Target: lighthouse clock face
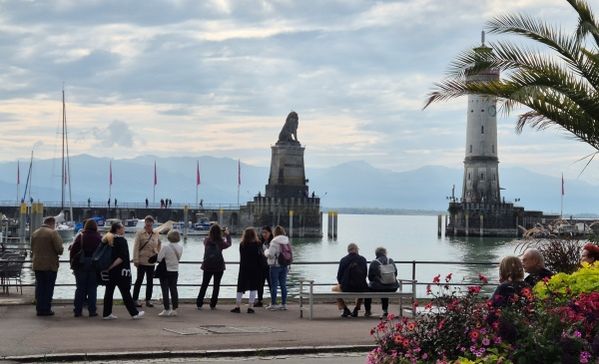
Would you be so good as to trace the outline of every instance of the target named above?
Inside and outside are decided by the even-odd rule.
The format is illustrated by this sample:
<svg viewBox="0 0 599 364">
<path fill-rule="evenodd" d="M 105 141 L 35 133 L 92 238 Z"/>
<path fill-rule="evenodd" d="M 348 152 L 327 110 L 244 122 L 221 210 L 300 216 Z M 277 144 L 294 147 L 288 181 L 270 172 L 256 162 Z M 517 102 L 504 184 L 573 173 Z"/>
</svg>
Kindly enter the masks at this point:
<svg viewBox="0 0 599 364">
<path fill-rule="evenodd" d="M 493 117 L 496 116 L 496 107 L 494 106 L 489 106 L 488 109 L 488 114 Z"/>
</svg>

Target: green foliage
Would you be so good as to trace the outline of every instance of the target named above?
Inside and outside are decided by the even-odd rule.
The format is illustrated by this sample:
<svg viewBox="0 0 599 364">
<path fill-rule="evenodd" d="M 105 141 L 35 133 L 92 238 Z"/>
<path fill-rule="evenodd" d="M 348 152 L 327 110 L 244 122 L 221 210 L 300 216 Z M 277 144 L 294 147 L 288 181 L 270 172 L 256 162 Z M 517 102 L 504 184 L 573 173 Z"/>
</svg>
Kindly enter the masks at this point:
<svg viewBox="0 0 599 364">
<path fill-rule="evenodd" d="M 590 292 L 599 292 L 599 264 L 590 265 L 583 262 L 583 267 L 572 274 L 560 273 L 554 275 L 546 282 L 539 282 L 534 288 L 534 294 L 541 299 L 551 299 L 561 303 L 565 302 L 581 293 Z"/>
</svg>

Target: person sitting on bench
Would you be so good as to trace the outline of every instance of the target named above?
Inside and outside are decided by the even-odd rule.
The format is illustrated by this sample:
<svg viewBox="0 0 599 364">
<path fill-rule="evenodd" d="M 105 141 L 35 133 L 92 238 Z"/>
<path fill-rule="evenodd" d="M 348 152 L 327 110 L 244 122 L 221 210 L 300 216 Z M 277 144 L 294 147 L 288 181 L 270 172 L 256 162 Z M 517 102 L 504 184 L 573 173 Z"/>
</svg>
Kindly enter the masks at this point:
<svg viewBox="0 0 599 364">
<path fill-rule="evenodd" d="M 367 264 L 366 259 L 358 254 L 359 248 L 355 243 L 350 243 L 347 248 L 348 254 L 340 260 L 337 276 L 338 284 L 331 290 L 339 292 L 364 292 L 368 291 L 368 286 L 366 282 Z M 342 317 L 357 317 L 363 300 L 360 298 L 356 299 L 355 307 L 352 313 L 349 309 L 342 298 L 337 299 L 337 303 L 339 310 L 343 310 Z"/>
<path fill-rule="evenodd" d="M 397 280 L 397 269 L 392 259 L 387 257 L 387 250 L 383 247 L 378 247 L 375 251 L 376 258 L 371 263 L 369 267 L 368 277 L 369 281 L 369 290 L 376 292 L 395 292 L 399 287 L 399 283 Z M 386 319 L 388 314 L 389 298 L 381 298 L 382 308 L 383 313 L 382 313 L 381 318 Z M 364 303 L 365 309 L 365 316 L 372 316 L 371 309 L 372 298 L 366 298 Z"/>
</svg>

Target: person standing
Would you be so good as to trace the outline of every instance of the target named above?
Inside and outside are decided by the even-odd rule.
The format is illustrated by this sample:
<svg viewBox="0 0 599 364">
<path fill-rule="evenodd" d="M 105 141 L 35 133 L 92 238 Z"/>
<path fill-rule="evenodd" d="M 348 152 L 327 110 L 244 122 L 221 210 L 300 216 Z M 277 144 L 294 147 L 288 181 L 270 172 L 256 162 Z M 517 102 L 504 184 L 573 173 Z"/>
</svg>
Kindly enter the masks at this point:
<svg viewBox="0 0 599 364">
<path fill-rule="evenodd" d="M 136 307 L 142 307 L 141 302 L 139 302 L 139 296 L 145 275 L 146 277 L 146 294 L 145 299 L 146 307 L 153 307 L 152 298 L 153 288 L 154 268 L 156 260 L 150 262 L 150 258 L 156 256 L 160 250 L 161 246 L 161 242 L 159 238 L 159 234 L 153 231 L 153 224 L 155 220 L 151 215 L 147 215 L 144 219 L 144 229 L 138 232 L 135 238 L 133 250 L 133 263 L 137 269 L 136 280 L 134 285 L 133 296 Z"/>
<path fill-rule="evenodd" d="M 350 292 L 363 292 L 368 291 L 368 286 L 366 282 L 367 268 L 367 262 L 365 258 L 359 254 L 359 249 L 356 243 L 350 243 L 347 248 L 348 254 L 340 260 L 337 276 L 338 284 L 333 289 L 333 291 Z M 348 308 L 343 299 L 337 299 L 337 303 L 339 310 L 343 310 L 342 317 L 357 317 L 362 303 L 362 299 L 358 298 L 355 303 L 355 307 L 352 312 Z"/>
<path fill-rule="evenodd" d="M 536 283 L 542 280 L 551 278 L 553 274 L 552 272 L 545 268 L 544 261 L 542 254 L 536 249 L 527 249 L 521 258 L 523 267 L 525 272 L 530 274 L 523 280 L 531 287 L 535 287 Z"/>
<path fill-rule="evenodd" d="M 84 301 L 87 301 L 89 316 L 93 317 L 97 316 L 97 310 L 96 306 L 97 296 L 97 286 L 96 273 L 93 269 L 91 263 L 92 256 L 95 250 L 101 242 L 101 238 L 96 221 L 92 219 L 88 219 L 85 223 L 84 228 L 80 234 L 78 234 L 70 250 L 70 258 L 76 281 L 76 287 L 74 301 L 74 317 L 81 317 Z"/>
<path fill-rule="evenodd" d="M 148 198 L 145 198 L 145 206 L 147 209 L 149 205 L 149 201 Z"/>
<path fill-rule="evenodd" d="M 103 320 L 113 320 L 118 318 L 116 315 L 112 314 L 114 290 L 118 287 L 122 297 L 125 307 L 133 319 L 141 319 L 145 313 L 144 311 L 138 311 L 132 298 L 130 293 L 131 281 L 131 272 L 129 251 L 127 241 L 124 236 L 125 229 L 122 223 L 116 222 L 111 226 L 110 233 L 105 236 L 102 243 L 112 246 L 112 263 L 105 271 L 101 272 L 102 276 L 108 275 L 108 281 L 106 284 L 103 306 Z"/>
<path fill-rule="evenodd" d="M 51 308 L 52 299 L 59 265 L 59 257 L 63 252 L 63 242 L 59 234 L 54 230 L 56 222 L 54 216 L 45 218 L 41 227 L 34 231 L 31 237 L 32 263 L 32 268 L 35 274 L 35 292 L 37 316 L 53 316 L 54 314 Z"/>
<path fill-rule="evenodd" d="M 291 244 L 283 227 L 279 225 L 277 225 L 274 230 L 274 237 L 270 243 L 269 248 L 264 253 L 266 257 L 270 272 L 271 285 L 270 289 L 271 295 L 271 305 L 266 308 L 269 310 L 287 310 L 286 304 L 287 296 L 287 291 L 286 280 L 289 267 L 280 265 L 278 259 L 281 252 L 281 245 Z M 277 290 L 279 286 L 281 289 L 281 306 L 277 306 L 276 302 L 277 296 Z"/>
<path fill-rule="evenodd" d="M 261 263 L 259 269 L 261 274 L 260 283 L 257 294 L 258 296 L 258 301 L 254 305 L 254 307 L 263 307 L 264 282 L 266 281 L 269 288 L 271 285 L 270 272 L 266 256 L 263 254 L 261 254 Z M 261 239 L 261 248 L 263 252 L 268 249 L 273 238 L 272 230 L 270 226 L 264 226 L 261 230 L 260 241 Z"/>
<path fill-rule="evenodd" d="M 237 284 L 236 307 L 230 311 L 234 313 L 240 313 L 240 307 L 243 296 L 246 290 L 249 290 L 249 299 L 247 313 L 254 313 L 253 307 L 257 292 L 258 286 L 263 285 L 264 279 L 261 272 L 261 264 L 264 256 L 261 243 L 254 228 L 249 227 L 244 230 L 242 238 L 240 242 L 240 264 Z"/>
<path fill-rule="evenodd" d="M 376 258 L 371 262 L 368 270 L 369 290 L 377 292 L 395 292 L 399 287 L 399 283 L 397 280 L 397 269 L 393 260 L 387 257 L 387 250 L 383 247 L 378 247 L 375 251 Z M 381 318 L 386 319 L 388 315 L 389 298 L 381 298 L 382 310 L 383 312 Z M 365 312 L 366 317 L 371 316 L 371 308 L 372 298 L 366 298 L 364 302 Z"/>
<path fill-rule="evenodd" d="M 178 291 L 177 286 L 179 262 L 181 258 L 183 250 L 182 246 L 177 243 L 180 241 L 180 233 L 176 230 L 170 230 L 167 236 L 167 240 L 171 243 L 167 245 L 163 245 L 158 255 L 157 261 L 159 262 L 165 259 L 166 267 L 166 275 L 160 277 L 160 284 L 162 292 L 164 309 L 158 316 L 164 317 L 177 316 L 178 302 Z M 170 305 L 172 299 L 172 310 Z M 170 301 L 169 298 L 169 290 L 170 292 Z"/>
<path fill-rule="evenodd" d="M 204 257 L 201 267 L 203 274 L 202 284 L 196 301 L 196 305 L 198 309 L 202 308 L 206 291 L 212 277 L 214 277 L 212 295 L 210 305 L 210 309 L 215 309 L 218 299 L 221 281 L 223 275 L 226 268 L 222 250 L 232 246 L 231 237 L 227 228 L 223 229 L 217 224 L 213 224 L 209 230 L 209 234 L 204 240 Z"/>
</svg>

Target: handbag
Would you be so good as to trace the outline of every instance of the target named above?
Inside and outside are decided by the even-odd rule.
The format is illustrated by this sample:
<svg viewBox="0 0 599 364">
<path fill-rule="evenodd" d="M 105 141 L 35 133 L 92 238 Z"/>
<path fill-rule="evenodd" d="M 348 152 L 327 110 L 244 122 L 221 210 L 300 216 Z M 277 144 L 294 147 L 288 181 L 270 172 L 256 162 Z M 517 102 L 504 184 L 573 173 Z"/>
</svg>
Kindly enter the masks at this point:
<svg viewBox="0 0 599 364">
<path fill-rule="evenodd" d="M 167 271 L 166 264 L 166 257 L 164 257 L 158 264 L 154 273 L 154 278 L 165 278 L 166 276 Z M 175 254 L 178 260 L 181 258 L 179 256 L 171 245 L 168 246 L 172 249 Z"/>
<path fill-rule="evenodd" d="M 148 258 L 148 263 L 153 264 L 157 262 L 157 260 L 158 254 L 156 254 L 152 255 L 152 256 Z"/>
</svg>

